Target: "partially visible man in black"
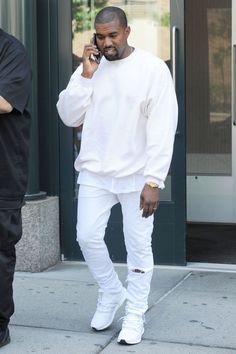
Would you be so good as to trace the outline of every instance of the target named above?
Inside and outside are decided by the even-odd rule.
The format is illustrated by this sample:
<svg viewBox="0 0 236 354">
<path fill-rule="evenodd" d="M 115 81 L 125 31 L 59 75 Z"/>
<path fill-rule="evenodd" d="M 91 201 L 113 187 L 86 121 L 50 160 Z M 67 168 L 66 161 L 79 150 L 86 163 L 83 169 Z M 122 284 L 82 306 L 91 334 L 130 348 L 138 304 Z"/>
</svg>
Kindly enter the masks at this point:
<svg viewBox="0 0 236 354">
<path fill-rule="evenodd" d="M 30 130 L 30 115 L 28 109 L 29 98 L 31 89 L 31 71 L 29 61 L 24 46 L 14 37 L 0 29 L 0 348 L 10 342 L 10 338 L 8 326 L 11 317 L 14 311 L 13 292 L 12 286 L 16 261 L 15 250 L 15 244 L 21 239 L 22 231 L 21 208 L 22 207 L 27 185 L 27 171 L 28 153 Z"/>
</svg>

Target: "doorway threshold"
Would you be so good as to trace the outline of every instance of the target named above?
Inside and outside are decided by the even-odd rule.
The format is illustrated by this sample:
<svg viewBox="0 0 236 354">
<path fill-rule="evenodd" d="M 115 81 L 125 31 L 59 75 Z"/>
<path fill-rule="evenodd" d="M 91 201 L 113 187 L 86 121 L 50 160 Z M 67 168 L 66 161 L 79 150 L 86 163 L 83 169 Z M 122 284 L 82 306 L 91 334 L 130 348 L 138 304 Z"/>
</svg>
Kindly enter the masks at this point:
<svg viewBox="0 0 236 354">
<path fill-rule="evenodd" d="M 210 263 L 192 262 L 187 262 L 186 268 L 194 270 L 208 271 L 219 272 L 225 272 L 236 273 L 236 264 L 228 264 L 214 263 Z"/>
<path fill-rule="evenodd" d="M 157 269 L 174 269 L 178 270 L 195 271 L 217 272 L 234 273 L 236 273 L 236 264 L 229 264 L 211 263 L 191 262 L 186 262 L 188 263 L 184 266 L 166 265 L 155 265 L 154 268 Z"/>
</svg>

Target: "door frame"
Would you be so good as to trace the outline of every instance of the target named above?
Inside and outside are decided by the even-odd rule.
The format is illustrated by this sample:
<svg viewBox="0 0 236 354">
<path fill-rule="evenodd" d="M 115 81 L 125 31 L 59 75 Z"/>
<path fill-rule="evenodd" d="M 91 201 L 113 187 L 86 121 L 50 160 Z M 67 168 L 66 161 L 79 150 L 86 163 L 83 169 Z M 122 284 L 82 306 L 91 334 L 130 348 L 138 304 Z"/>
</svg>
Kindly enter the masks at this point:
<svg viewBox="0 0 236 354">
<path fill-rule="evenodd" d="M 232 1 L 232 151 L 236 151 L 236 5 L 235 1 Z M 235 157 L 232 161 L 232 169 L 234 172 L 233 193 L 234 197 L 233 204 L 233 211 L 234 221 L 236 224 L 236 160 Z"/>
<path fill-rule="evenodd" d="M 185 91 L 184 70 L 185 66 L 184 53 L 184 0 L 170 0 L 171 23 L 171 27 L 176 26 L 176 45 L 171 47 L 175 50 L 176 64 L 175 68 L 176 72 L 176 90 L 179 106 L 179 119 L 171 170 L 171 186 L 172 200 L 161 202 L 154 222 L 153 245 L 154 260 L 155 264 L 186 265 L 186 247 L 185 242 L 186 228 L 186 177 L 185 148 Z M 67 128 L 61 122 L 60 127 L 60 198 L 61 242 L 62 252 L 64 259 L 71 260 L 81 260 L 82 256 L 75 238 L 76 212 L 76 198 L 74 197 L 73 136 L 73 132 L 71 128 Z M 72 72 L 72 64 L 71 11 L 69 1 L 58 0 L 58 9 L 59 57 L 59 91 L 66 87 Z M 116 262 L 126 262 L 126 251 L 121 237 L 122 231 L 122 224 L 120 208 L 118 205 L 113 208 L 106 234 L 106 240 L 112 260 Z M 117 237 L 120 241 L 117 244 Z"/>
</svg>

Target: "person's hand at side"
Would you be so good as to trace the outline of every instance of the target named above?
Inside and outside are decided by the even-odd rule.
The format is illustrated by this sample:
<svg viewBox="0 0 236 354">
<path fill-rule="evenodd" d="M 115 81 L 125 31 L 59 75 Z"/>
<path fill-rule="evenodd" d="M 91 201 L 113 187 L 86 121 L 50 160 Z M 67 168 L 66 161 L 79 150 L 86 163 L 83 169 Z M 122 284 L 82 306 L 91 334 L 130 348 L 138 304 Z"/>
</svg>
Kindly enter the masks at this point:
<svg viewBox="0 0 236 354">
<path fill-rule="evenodd" d="M 11 104 L 1 96 L 0 97 L 0 114 L 9 113 L 13 110 L 13 108 Z"/>
<path fill-rule="evenodd" d="M 148 184 L 145 184 L 140 196 L 140 210 L 143 210 L 142 216 L 146 218 L 152 215 L 158 207 L 159 205 L 159 188 L 157 187 L 154 188 L 149 186 Z"/>
</svg>

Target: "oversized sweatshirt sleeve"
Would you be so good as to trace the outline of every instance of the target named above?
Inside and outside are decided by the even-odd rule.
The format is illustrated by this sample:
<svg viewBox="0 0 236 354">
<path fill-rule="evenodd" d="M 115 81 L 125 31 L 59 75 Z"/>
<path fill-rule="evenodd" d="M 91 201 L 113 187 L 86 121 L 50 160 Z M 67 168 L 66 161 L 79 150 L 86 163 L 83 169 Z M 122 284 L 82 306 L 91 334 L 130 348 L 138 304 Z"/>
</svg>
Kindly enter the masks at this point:
<svg viewBox="0 0 236 354">
<path fill-rule="evenodd" d="M 171 75 L 168 68 L 163 61 L 161 69 L 161 73 L 153 77 L 151 88 L 149 93 L 148 104 L 148 113 L 146 133 L 146 147 L 147 159 L 144 174 L 146 181 L 152 181 L 157 183 L 160 188 L 164 188 L 164 182 L 168 173 L 172 157 L 175 134 L 177 125 L 178 109 L 176 96 Z"/>
<path fill-rule="evenodd" d="M 73 74 L 65 90 L 62 91 L 59 95 L 59 99 L 57 103 L 57 109 L 60 116 L 65 125 L 72 127 L 77 127 L 83 123 L 85 114 L 87 110 L 90 105 L 93 90 L 92 79 L 88 79 L 81 76 L 82 66 L 81 64 L 76 70 Z"/>
</svg>

